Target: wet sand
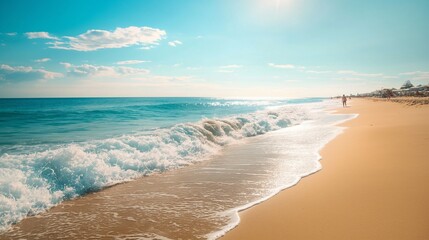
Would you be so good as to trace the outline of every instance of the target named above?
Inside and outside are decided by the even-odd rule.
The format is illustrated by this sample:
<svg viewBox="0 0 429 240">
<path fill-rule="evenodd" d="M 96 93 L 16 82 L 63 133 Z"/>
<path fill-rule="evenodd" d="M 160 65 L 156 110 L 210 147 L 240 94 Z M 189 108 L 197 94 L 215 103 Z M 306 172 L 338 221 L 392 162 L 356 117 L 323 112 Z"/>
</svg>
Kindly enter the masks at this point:
<svg viewBox="0 0 429 240">
<path fill-rule="evenodd" d="M 339 113 L 359 113 L 359 117 L 341 125 L 348 127 L 343 134 L 334 139 L 321 152 L 323 169 L 310 177 L 305 178 L 297 185 L 280 193 L 267 201 L 240 213 L 241 223 L 221 239 L 330 239 L 401 239 L 405 240 L 416 239 L 429 239 L 429 105 L 410 106 L 400 103 L 362 99 L 351 99 L 349 108 L 339 109 Z"/>
</svg>

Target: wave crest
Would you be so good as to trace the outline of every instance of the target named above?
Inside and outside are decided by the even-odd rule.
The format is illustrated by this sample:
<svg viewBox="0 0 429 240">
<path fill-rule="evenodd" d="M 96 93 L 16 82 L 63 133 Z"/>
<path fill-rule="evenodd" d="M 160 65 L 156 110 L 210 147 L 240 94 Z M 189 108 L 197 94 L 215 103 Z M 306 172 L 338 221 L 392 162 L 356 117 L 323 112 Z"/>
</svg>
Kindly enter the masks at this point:
<svg viewBox="0 0 429 240">
<path fill-rule="evenodd" d="M 185 166 L 206 159 L 217 152 L 223 146 L 246 137 L 251 137 L 299 123 L 308 118 L 307 112 L 302 108 L 289 106 L 271 110 L 263 111 L 232 117 L 220 119 L 204 119 L 195 123 L 178 124 L 169 128 L 114 138 L 54 146 L 45 146 L 45 150 L 30 153 L 4 154 L 0 156 L 0 230 L 5 229 L 12 224 L 19 221 L 28 215 L 37 214 L 63 201 L 118 183 L 132 180 L 137 177 L 174 168 Z"/>
</svg>

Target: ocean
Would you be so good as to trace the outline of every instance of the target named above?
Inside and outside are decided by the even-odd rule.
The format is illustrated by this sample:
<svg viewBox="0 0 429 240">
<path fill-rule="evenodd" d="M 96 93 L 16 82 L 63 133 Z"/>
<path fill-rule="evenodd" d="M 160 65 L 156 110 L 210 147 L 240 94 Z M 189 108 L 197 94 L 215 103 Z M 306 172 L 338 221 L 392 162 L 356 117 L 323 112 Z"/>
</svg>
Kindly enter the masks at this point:
<svg viewBox="0 0 429 240">
<path fill-rule="evenodd" d="M 97 238 L 109 236 L 113 239 L 131 239 L 150 236 L 157 238 L 216 238 L 238 223 L 238 211 L 270 197 L 282 189 L 296 184 L 300 178 L 320 169 L 318 150 L 342 130 L 334 124 L 354 117 L 349 115 L 333 115 L 326 111 L 336 103 L 320 98 L 290 99 L 231 99 L 209 98 L 51 98 L 47 99 L 0 99 L 0 231 L 11 231 L 11 226 L 29 216 L 37 216 L 42 225 L 38 230 L 10 232 L 12 238 L 43 236 L 43 227 L 53 223 L 49 236 L 56 236 L 51 231 L 57 225 L 58 234 L 79 229 L 78 225 L 88 221 L 88 216 L 96 215 L 110 227 L 123 217 L 136 225 L 131 230 L 114 232 L 101 228 L 87 230 Z M 92 199 L 82 208 L 89 214 L 74 219 L 68 214 L 66 218 L 60 214 L 50 214 L 47 210 L 65 201 L 86 195 L 85 199 L 91 199 L 88 193 L 96 192 L 104 188 L 128 181 L 132 182 L 99 192 L 93 196 L 109 198 L 109 203 L 92 205 Z M 107 212 L 111 213 L 110 217 L 99 215 Z"/>
</svg>

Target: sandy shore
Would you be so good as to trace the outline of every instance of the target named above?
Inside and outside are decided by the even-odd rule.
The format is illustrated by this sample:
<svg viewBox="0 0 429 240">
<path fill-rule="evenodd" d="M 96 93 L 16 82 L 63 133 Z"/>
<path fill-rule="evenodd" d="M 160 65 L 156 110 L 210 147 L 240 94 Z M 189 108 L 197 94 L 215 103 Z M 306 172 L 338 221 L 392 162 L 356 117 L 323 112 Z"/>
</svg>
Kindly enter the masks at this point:
<svg viewBox="0 0 429 240">
<path fill-rule="evenodd" d="M 395 97 L 390 99 L 382 98 L 371 98 L 371 100 L 376 101 L 384 101 L 395 102 L 404 104 L 409 105 L 424 105 L 429 104 L 429 97 Z"/>
<path fill-rule="evenodd" d="M 378 239 L 429 239 L 429 158 L 428 154 L 429 144 L 429 105 L 409 106 L 399 103 L 380 101 L 353 99 L 349 108 L 338 110 L 342 113 L 360 113 L 359 117 L 342 125 L 349 128 L 325 147 L 321 152 L 323 169 L 312 176 L 303 179 L 298 185 L 284 191 L 265 202 L 241 213 L 241 223 L 221 239 Z"/>
</svg>

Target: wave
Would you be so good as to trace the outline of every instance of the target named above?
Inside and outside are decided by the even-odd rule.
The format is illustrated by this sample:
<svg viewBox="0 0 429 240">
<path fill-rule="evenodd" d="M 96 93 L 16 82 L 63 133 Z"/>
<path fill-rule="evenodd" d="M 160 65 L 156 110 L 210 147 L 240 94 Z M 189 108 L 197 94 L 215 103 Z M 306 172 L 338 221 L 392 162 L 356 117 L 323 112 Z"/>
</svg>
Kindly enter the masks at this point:
<svg viewBox="0 0 429 240">
<path fill-rule="evenodd" d="M 309 118 L 308 112 L 301 107 L 288 106 L 278 108 L 274 110 L 268 110 L 221 119 L 204 119 L 198 122 L 177 124 L 171 127 L 132 135 L 126 135 L 114 138 L 53 146 L 38 146 L 31 151 L 0 155 L 0 230 L 4 230 L 29 215 L 37 214 L 63 201 L 119 183 L 129 181 L 138 177 L 185 166 L 201 161 L 216 153 L 224 146 L 244 138 L 258 135 L 297 124 Z"/>
</svg>

